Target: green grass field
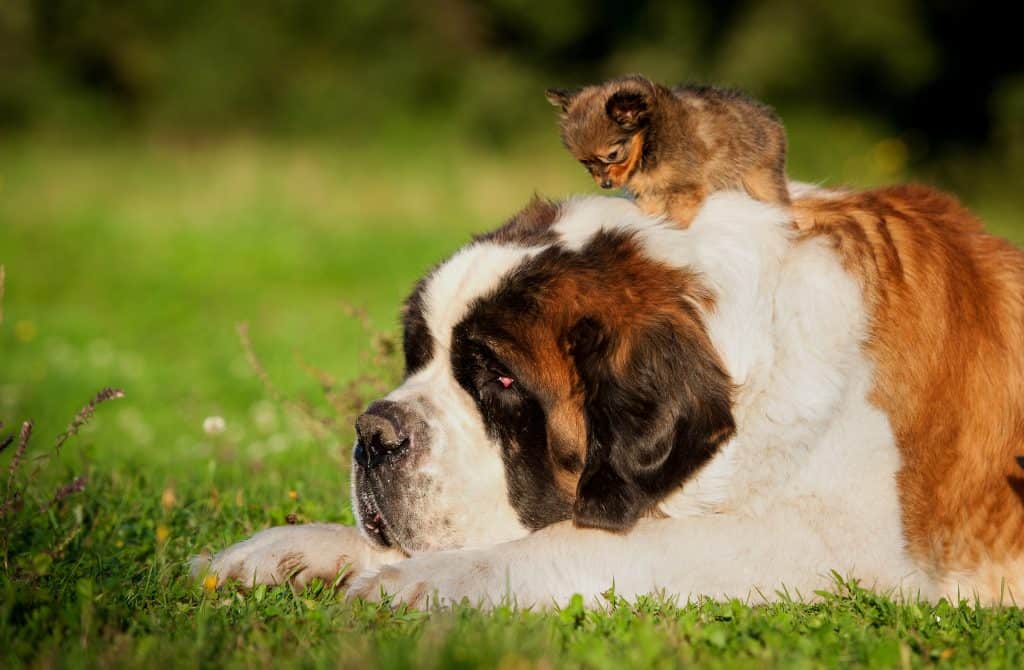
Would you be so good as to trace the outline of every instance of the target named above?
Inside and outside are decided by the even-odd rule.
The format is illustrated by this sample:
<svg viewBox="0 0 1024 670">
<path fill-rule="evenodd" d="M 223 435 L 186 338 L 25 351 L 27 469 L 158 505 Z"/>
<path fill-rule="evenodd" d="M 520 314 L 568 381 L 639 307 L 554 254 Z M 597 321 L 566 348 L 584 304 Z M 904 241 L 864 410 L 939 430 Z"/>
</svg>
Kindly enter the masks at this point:
<svg viewBox="0 0 1024 670">
<path fill-rule="evenodd" d="M 7 478 L 16 444 L 0 455 L 0 502 L 24 489 L 24 509 L 0 518 L 0 667 L 222 666 L 241 667 L 658 667 L 692 663 L 708 667 L 1020 667 L 1024 662 L 1024 615 L 1016 608 L 977 609 L 969 605 L 901 603 L 846 585 L 819 604 L 620 602 L 612 598 L 604 609 L 482 614 L 468 607 L 430 614 L 342 602 L 328 591 L 259 590 L 252 594 L 207 593 L 187 580 L 183 562 L 203 548 L 219 548 L 293 515 L 299 520 L 351 522 L 346 478 L 352 410 L 374 390 L 365 383 L 329 403 L 315 367 L 343 382 L 368 374 L 386 385 L 397 378 L 393 357 L 380 361 L 371 334 L 345 307 L 363 308 L 377 340 L 394 338 L 398 304 L 418 276 L 476 232 L 497 225 L 537 190 L 552 197 L 593 188 L 583 173 L 545 132 L 499 152 L 435 136 L 395 131 L 386 143 L 364 139 L 278 142 L 241 136 L 227 141 L 24 138 L 0 144 L 0 262 L 6 273 L 0 326 L 0 440 L 30 417 L 36 425 L 25 462 Z M 882 131 L 840 119 L 808 119 L 791 126 L 791 174 L 799 178 L 865 185 L 907 178 L 904 155 Z M 1000 233 L 1024 242 L 1024 207 L 1009 175 L 960 194 Z M 58 458 L 42 458 L 81 406 L 104 386 L 123 388 L 126 396 L 100 405 L 93 420 L 64 446 Z M 253 349 L 283 400 L 267 389 L 250 364 L 235 328 L 247 322 Z M 85 489 L 49 504 L 57 488 L 84 475 Z M 225 431 L 207 435 L 204 419 L 223 416 Z M 324 426 L 293 407 L 298 403 L 339 425 Z"/>
</svg>

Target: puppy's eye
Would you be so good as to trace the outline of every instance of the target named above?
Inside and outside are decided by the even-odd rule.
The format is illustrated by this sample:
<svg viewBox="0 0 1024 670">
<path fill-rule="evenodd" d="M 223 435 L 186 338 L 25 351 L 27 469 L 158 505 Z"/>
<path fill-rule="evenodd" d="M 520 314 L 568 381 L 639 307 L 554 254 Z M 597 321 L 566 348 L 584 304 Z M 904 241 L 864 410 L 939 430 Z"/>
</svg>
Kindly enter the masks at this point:
<svg viewBox="0 0 1024 670">
<path fill-rule="evenodd" d="M 609 163 L 613 163 L 618 161 L 620 156 L 620 150 L 616 149 L 606 155 L 605 161 Z"/>
</svg>

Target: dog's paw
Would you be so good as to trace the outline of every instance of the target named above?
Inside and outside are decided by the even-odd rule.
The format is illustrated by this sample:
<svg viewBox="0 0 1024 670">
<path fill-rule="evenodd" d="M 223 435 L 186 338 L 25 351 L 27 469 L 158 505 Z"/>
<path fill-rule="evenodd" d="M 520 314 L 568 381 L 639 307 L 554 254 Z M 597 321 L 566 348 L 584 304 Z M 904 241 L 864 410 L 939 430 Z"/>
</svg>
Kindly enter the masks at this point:
<svg viewBox="0 0 1024 670">
<path fill-rule="evenodd" d="M 420 554 L 406 560 L 384 566 L 378 570 L 372 570 L 356 574 L 349 585 L 348 598 L 356 597 L 375 602 L 386 600 L 395 606 L 403 604 L 417 608 L 449 606 L 465 601 L 471 605 L 488 609 L 506 601 L 515 602 L 517 597 L 510 590 L 503 561 L 491 552 L 472 550 L 455 550 Z"/>
<path fill-rule="evenodd" d="M 192 559 L 190 568 L 194 579 L 203 579 L 212 586 L 220 586 L 229 581 L 237 581 L 243 589 L 261 584 L 274 585 L 287 583 L 300 590 L 316 578 L 330 584 L 343 585 L 351 574 L 376 568 L 405 557 L 398 551 L 377 549 L 367 542 L 355 528 L 332 524 L 309 524 L 269 528 L 215 555 L 202 554 Z"/>
</svg>

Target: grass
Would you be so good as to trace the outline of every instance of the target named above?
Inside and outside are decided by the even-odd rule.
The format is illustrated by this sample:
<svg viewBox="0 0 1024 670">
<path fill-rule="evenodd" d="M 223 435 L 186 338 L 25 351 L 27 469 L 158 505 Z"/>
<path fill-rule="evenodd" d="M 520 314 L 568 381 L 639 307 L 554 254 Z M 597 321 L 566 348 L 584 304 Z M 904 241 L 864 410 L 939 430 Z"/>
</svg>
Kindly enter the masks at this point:
<svg viewBox="0 0 1024 670">
<path fill-rule="evenodd" d="M 388 384 L 395 376 L 393 360 L 382 356 L 345 304 L 364 308 L 369 329 L 393 338 L 398 304 L 417 276 L 477 231 L 494 226 L 539 188 L 554 197 L 591 187 L 546 131 L 502 153 L 415 131 L 399 138 L 283 143 L 265 139 L 70 142 L 52 137 L 17 138 L 0 145 L 0 265 L 5 275 L 0 320 L 0 442 L 29 418 L 36 422 L 21 465 L 7 478 L 18 438 L 0 455 L 0 502 L 22 491 L 21 511 L 0 516 L 0 667 L 216 666 L 335 667 L 656 667 L 689 664 L 711 667 L 1019 667 L 1024 659 L 1024 617 L 1019 609 L 897 602 L 846 583 L 820 604 L 674 603 L 652 598 L 585 611 L 578 603 L 560 612 L 478 611 L 468 607 L 430 614 L 343 602 L 319 586 L 299 595 L 286 589 L 261 589 L 250 595 L 205 592 L 185 578 L 184 560 L 204 547 L 218 548 L 285 519 L 351 522 L 345 473 L 352 436 L 344 413 L 372 394 L 371 384 L 343 385 L 368 373 Z M 791 125 L 793 176 L 866 185 L 907 177 L 905 165 L 882 129 L 812 115 Z M 1001 233 L 1024 242 L 1021 201 L 1009 175 L 995 175 L 981 186 L 950 184 Z M 236 329 L 245 321 L 253 352 L 279 392 L 336 421 L 327 428 L 274 400 L 250 363 Z M 52 448 L 79 407 L 106 385 L 124 389 L 126 397 L 103 403 L 54 458 Z M 340 379 L 340 405 L 324 399 L 321 376 L 311 366 Z M 203 430 L 210 416 L 224 419 L 224 431 Z"/>
</svg>

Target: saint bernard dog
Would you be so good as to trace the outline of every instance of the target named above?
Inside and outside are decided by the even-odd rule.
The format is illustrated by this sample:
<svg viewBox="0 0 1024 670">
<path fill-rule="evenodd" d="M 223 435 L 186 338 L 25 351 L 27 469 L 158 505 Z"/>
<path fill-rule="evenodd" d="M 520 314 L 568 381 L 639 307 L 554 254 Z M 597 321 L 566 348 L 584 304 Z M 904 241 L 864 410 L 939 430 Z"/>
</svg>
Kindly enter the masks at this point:
<svg viewBox="0 0 1024 670">
<path fill-rule="evenodd" d="M 419 281 L 404 307 L 405 381 L 358 419 L 351 481 L 357 528 L 322 523 L 270 528 L 194 566 L 225 582 L 306 584 L 312 577 L 345 584 L 351 595 L 421 605 L 458 602 L 545 607 L 564 603 L 577 592 L 593 603 L 610 587 L 627 599 L 643 593 L 770 599 L 829 588 L 831 571 L 909 598 L 969 597 L 994 602 L 1024 594 L 1024 443 L 1024 253 L 983 231 L 982 224 L 950 197 L 921 186 L 901 186 L 865 192 L 837 192 L 794 184 L 794 204 L 788 211 L 733 192 L 710 196 L 688 230 L 644 216 L 625 198 L 581 197 L 558 203 L 535 200 L 501 228 L 474 240 Z"/>
</svg>

